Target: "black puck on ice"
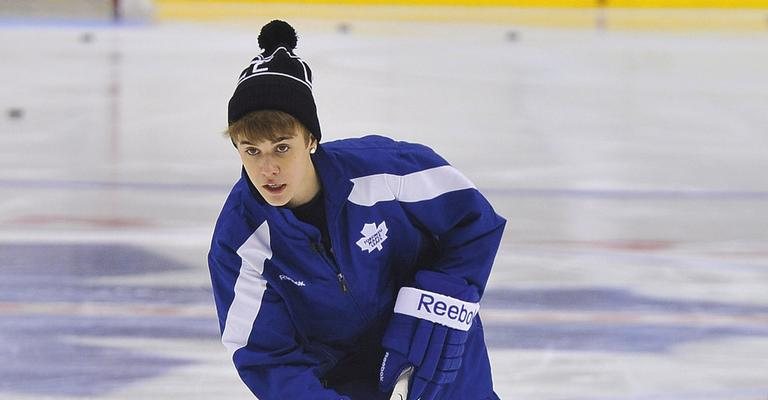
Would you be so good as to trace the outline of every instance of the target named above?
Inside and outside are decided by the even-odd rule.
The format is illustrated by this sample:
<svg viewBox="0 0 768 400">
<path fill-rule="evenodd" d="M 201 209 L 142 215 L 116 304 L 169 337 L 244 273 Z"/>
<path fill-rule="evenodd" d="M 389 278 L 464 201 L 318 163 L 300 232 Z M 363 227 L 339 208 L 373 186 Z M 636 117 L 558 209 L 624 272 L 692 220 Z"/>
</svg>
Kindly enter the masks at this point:
<svg viewBox="0 0 768 400">
<path fill-rule="evenodd" d="M 19 119 L 23 118 L 24 114 L 24 110 L 22 108 L 18 108 L 14 107 L 15 108 L 9 108 L 6 113 L 8 118 L 11 119 Z"/>
<path fill-rule="evenodd" d="M 84 32 L 80 37 L 80 42 L 85 43 L 90 43 L 94 41 L 95 37 L 95 36 L 93 33 L 89 32 Z"/>
<path fill-rule="evenodd" d="M 506 39 L 509 41 L 515 41 L 519 40 L 519 34 L 517 31 L 513 31 L 511 30 L 506 33 Z"/>
<path fill-rule="evenodd" d="M 342 22 L 337 25 L 337 32 L 342 34 L 346 34 L 350 32 L 351 28 L 350 24 Z"/>
</svg>

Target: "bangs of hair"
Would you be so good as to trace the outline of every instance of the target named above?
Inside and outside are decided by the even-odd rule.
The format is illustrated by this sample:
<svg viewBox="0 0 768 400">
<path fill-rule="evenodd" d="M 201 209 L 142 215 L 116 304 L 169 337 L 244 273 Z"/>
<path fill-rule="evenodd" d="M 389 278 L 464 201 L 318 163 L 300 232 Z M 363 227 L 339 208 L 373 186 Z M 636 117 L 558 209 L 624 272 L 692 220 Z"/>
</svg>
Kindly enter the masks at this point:
<svg viewBox="0 0 768 400">
<path fill-rule="evenodd" d="M 249 113 L 228 127 L 226 135 L 236 142 L 242 139 L 246 139 L 253 143 L 259 143 L 263 141 L 268 141 L 275 142 L 282 137 L 294 137 L 301 131 L 304 135 L 305 143 L 309 144 L 310 133 L 306 129 L 298 120 L 289 114 L 281 111 L 273 110 L 260 110 Z"/>
</svg>

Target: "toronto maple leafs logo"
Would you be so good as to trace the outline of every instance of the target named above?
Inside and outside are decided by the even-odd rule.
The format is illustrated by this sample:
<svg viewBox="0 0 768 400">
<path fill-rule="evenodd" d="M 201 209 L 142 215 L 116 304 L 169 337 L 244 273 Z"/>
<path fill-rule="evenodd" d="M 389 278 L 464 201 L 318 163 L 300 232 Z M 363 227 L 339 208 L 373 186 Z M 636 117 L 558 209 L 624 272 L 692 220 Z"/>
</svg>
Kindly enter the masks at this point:
<svg viewBox="0 0 768 400">
<path fill-rule="evenodd" d="M 382 251 L 382 244 L 387 238 L 388 229 L 384 220 L 377 227 L 376 223 L 365 223 L 361 232 L 363 237 L 356 242 L 359 247 L 364 251 L 368 251 L 369 254 L 375 249 Z"/>
</svg>

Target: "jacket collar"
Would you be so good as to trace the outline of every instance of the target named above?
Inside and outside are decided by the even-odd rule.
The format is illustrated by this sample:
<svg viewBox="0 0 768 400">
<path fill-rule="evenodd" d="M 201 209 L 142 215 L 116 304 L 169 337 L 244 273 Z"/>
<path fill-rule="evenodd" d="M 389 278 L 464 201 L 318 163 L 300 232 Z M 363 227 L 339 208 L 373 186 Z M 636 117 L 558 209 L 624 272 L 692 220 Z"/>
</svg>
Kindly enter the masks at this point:
<svg viewBox="0 0 768 400">
<path fill-rule="evenodd" d="M 337 220 L 337 216 L 352 190 L 353 184 L 350 178 L 346 174 L 337 158 L 332 154 L 327 152 L 322 145 L 318 145 L 317 150 L 312 156 L 313 163 L 321 182 L 329 224 Z"/>
</svg>

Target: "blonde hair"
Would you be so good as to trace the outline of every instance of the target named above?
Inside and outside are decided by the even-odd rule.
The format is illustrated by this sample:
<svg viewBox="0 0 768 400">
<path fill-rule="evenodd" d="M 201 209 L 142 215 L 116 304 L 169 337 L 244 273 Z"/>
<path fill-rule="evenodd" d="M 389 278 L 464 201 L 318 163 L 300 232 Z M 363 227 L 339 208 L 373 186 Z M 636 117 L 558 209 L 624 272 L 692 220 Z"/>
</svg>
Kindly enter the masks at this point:
<svg viewBox="0 0 768 400">
<path fill-rule="evenodd" d="M 305 126 L 290 114 L 276 110 L 258 110 L 247 114 L 230 125 L 225 133 L 235 144 L 241 139 L 244 138 L 253 143 L 259 143 L 263 141 L 269 141 L 276 142 L 279 138 L 287 136 L 293 137 L 299 132 L 304 135 L 304 140 L 306 145 L 310 144 L 312 140 L 312 136 Z"/>
</svg>

